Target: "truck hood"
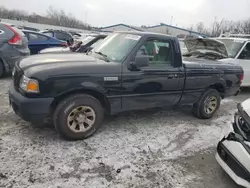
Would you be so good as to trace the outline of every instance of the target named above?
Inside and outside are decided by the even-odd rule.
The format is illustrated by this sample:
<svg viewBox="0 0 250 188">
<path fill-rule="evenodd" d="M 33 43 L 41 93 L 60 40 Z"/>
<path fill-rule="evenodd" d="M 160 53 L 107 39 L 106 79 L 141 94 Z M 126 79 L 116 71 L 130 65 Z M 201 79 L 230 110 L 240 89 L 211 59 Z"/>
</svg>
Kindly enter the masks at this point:
<svg viewBox="0 0 250 188">
<path fill-rule="evenodd" d="M 70 52 L 70 48 L 68 47 L 54 47 L 50 48 L 47 48 L 40 51 L 40 54 L 47 53 L 51 53 L 66 52 Z"/>
<path fill-rule="evenodd" d="M 121 71 L 121 64 L 114 62 L 107 62 L 103 60 L 87 55 L 80 53 L 50 53 L 44 54 L 34 55 L 24 59 L 17 66 L 22 69 L 22 70 L 26 76 L 41 79 L 45 79 L 51 77 L 56 76 L 60 77 L 66 75 L 72 75 L 76 76 L 81 75 L 106 74 L 111 74 L 116 73 Z"/>
<path fill-rule="evenodd" d="M 224 56 L 225 58 L 228 57 L 227 48 L 226 50 L 225 44 L 219 41 L 214 39 L 202 38 L 196 38 L 194 39 L 185 39 L 184 42 L 187 48 L 188 53 L 197 52 L 197 51 L 203 53 L 213 53 Z"/>
<path fill-rule="evenodd" d="M 53 54 L 42 54 L 30 56 L 29 57 L 24 59 L 19 63 L 19 67 L 23 69 L 26 69 L 35 66 L 45 65 L 50 66 L 51 64 L 55 64 L 59 66 L 59 67 L 63 64 L 69 64 L 73 65 L 74 62 L 81 62 L 82 64 L 82 65 L 87 62 L 90 63 L 95 63 L 96 61 L 97 60 L 93 57 L 78 53 L 57 53 Z"/>
</svg>

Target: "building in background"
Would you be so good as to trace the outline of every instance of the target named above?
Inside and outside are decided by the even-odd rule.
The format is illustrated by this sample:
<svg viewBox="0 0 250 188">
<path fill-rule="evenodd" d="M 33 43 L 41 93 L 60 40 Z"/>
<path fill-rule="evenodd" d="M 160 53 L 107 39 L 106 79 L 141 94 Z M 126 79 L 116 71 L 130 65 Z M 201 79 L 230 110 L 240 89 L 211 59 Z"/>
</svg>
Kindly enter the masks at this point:
<svg viewBox="0 0 250 188">
<path fill-rule="evenodd" d="M 117 25 L 113 25 L 105 27 L 96 28 L 98 31 L 105 32 L 123 31 L 144 31 L 144 28 L 134 26 L 123 24 L 115 24 Z"/>
<path fill-rule="evenodd" d="M 1 22 L 8 23 L 22 28 L 33 28 L 39 30 L 43 30 L 50 29 L 68 31 L 72 32 L 88 34 L 93 33 L 109 33 L 117 31 L 139 31 L 143 32 L 143 31 L 167 34 L 178 37 L 179 38 L 185 38 L 185 36 L 191 36 L 189 35 L 195 36 L 199 36 L 208 37 L 207 35 L 193 31 L 186 29 L 162 23 L 158 25 L 147 27 L 146 26 L 140 27 L 123 24 L 118 24 L 105 27 L 94 28 L 93 27 L 91 31 L 89 30 L 84 30 L 78 29 L 59 26 L 44 24 L 34 23 L 26 21 L 15 20 L 1 19 Z M 38 19 L 40 18 L 35 18 Z"/>
<path fill-rule="evenodd" d="M 208 37 L 207 35 L 186 29 L 162 23 L 161 24 L 153 26 L 147 27 L 139 27 L 123 24 L 118 24 L 105 27 L 97 28 L 96 29 L 101 32 L 105 32 L 124 31 L 140 31 L 153 32 L 158 33 L 167 34 L 178 37 L 179 38 L 183 38 L 186 36 L 191 36 L 189 35 L 196 36 Z"/>
<path fill-rule="evenodd" d="M 162 23 L 161 24 L 149 27 L 145 27 L 146 31 L 154 32 L 158 33 L 167 34 L 178 37 L 179 38 L 185 38 L 182 36 L 190 36 L 188 35 L 196 36 L 209 37 L 205 34 L 204 34 L 190 30 L 174 26 Z"/>
</svg>

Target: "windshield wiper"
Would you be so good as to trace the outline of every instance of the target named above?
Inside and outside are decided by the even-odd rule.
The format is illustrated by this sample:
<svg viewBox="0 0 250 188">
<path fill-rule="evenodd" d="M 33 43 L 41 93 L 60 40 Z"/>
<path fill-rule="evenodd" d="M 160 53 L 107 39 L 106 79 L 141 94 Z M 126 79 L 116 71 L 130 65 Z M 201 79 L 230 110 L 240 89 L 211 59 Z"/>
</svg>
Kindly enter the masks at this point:
<svg viewBox="0 0 250 188">
<path fill-rule="evenodd" d="M 103 52 L 97 51 L 99 52 L 93 52 L 95 53 L 102 56 L 106 62 L 110 62 L 110 61 L 107 55 L 102 53 Z"/>
</svg>

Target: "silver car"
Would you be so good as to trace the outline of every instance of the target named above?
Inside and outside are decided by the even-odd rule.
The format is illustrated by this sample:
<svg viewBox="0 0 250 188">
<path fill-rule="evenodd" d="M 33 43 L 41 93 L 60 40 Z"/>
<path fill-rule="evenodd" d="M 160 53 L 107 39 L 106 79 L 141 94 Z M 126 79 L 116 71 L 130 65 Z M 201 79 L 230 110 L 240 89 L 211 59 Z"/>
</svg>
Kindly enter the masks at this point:
<svg viewBox="0 0 250 188">
<path fill-rule="evenodd" d="M 10 24 L 0 23 L 0 77 L 3 77 L 5 73 L 11 72 L 16 62 L 18 62 L 25 57 L 30 55 L 30 51 L 28 47 L 28 41 L 24 34 L 24 33 L 14 26 L 8 25 Z"/>
</svg>

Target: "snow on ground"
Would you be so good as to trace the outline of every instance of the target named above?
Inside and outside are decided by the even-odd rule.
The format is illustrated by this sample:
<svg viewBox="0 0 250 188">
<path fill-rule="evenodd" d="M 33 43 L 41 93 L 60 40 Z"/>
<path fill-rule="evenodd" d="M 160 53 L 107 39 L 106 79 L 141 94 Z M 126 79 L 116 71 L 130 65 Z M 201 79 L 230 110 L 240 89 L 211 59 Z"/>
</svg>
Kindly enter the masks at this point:
<svg viewBox="0 0 250 188">
<path fill-rule="evenodd" d="M 12 112 L 8 105 L 7 87 L 8 89 L 9 78 L 0 82 L 0 103 L 1 107 L 0 112 L 0 187 L 30 187 L 34 188 L 55 187 L 59 188 L 92 187 L 163 187 L 176 187 L 182 188 L 188 183 L 201 178 L 194 173 L 190 172 L 177 163 L 173 163 L 173 160 L 177 160 L 181 157 L 190 156 L 200 151 L 215 147 L 223 131 L 230 123 L 236 107 L 236 102 L 231 99 L 227 99 L 222 102 L 221 108 L 217 115 L 211 120 L 201 120 L 193 117 L 188 108 L 180 107 L 174 110 L 170 109 L 156 109 L 137 112 L 124 113 L 116 116 L 106 118 L 102 128 L 92 137 L 84 141 L 70 142 L 61 139 L 52 127 L 38 127 L 23 121 Z"/>
</svg>

